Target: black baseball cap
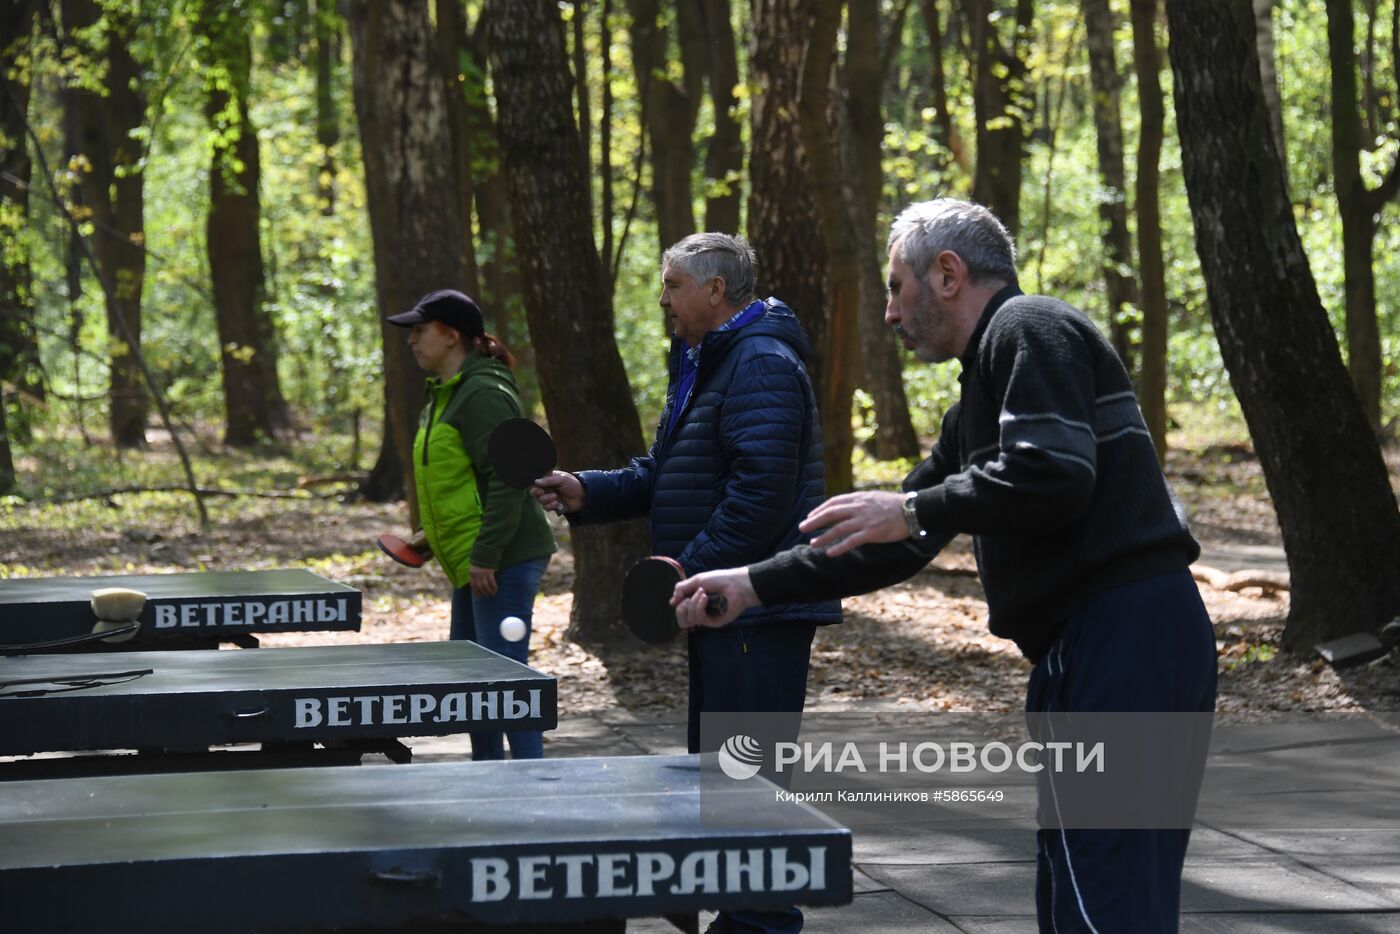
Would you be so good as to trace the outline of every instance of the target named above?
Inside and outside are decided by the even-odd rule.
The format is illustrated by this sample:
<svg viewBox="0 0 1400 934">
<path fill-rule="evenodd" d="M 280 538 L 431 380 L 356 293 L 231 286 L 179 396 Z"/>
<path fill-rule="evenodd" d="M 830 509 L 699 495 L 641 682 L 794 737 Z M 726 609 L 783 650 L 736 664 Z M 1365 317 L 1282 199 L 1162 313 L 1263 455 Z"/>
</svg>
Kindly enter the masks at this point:
<svg viewBox="0 0 1400 934">
<path fill-rule="evenodd" d="M 483 315 L 478 305 L 472 298 L 456 290 L 438 290 L 425 295 L 411 310 L 386 317 L 389 323 L 403 327 L 408 327 L 430 321 L 438 321 L 456 329 L 467 337 L 478 337 L 484 335 Z"/>
</svg>

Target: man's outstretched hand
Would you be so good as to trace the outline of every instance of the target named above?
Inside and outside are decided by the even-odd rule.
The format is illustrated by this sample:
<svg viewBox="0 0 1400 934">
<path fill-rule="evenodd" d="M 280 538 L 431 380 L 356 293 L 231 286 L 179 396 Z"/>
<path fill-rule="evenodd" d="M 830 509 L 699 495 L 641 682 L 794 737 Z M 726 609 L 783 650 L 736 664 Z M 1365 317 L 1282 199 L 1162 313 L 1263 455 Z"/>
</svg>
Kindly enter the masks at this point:
<svg viewBox="0 0 1400 934">
<path fill-rule="evenodd" d="M 718 628 L 733 622 L 744 610 L 761 605 L 750 581 L 748 569 L 744 567 L 706 572 L 683 580 L 675 588 L 671 602 L 676 611 L 677 624 L 683 631 L 703 627 Z M 719 616 L 709 616 L 705 608 L 710 594 L 724 597 L 727 602 L 726 612 Z"/>
<path fill-rule="evenodd" d="M 909 537 L 909 531 L 903 517 L 902 509 L 904 494 L 891 492 L 857 492 L 832 497 L 813 510 L 799 527 L 802 532 L 807 533 L 820 529 L 824 531 L 810 542 L 813 547 L 825 549 L 827 556 L 836 557 L 862 544 L 900 541 Z"/>
</svg>

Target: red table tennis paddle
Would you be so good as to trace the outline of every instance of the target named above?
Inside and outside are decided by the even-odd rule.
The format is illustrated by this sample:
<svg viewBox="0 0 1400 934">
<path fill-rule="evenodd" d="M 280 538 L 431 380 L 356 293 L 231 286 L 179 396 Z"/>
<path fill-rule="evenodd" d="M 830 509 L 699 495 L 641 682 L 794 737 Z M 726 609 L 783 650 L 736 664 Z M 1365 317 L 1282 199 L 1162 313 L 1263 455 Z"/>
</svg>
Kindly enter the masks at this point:
<svg viewBox="0 0 1400 934">
<path fill-rule="evenodd" d="M 429 555 L 415 548 L 403 539 L 395 535 L 386 533 L 380 536 L 377 540 L 378 547 L 387 555 L 397 562 L 411 568 L 421 568 L 426 562 Z"/>
<path fill-rule="evenodd" d="M 554 470 L 557 458 L 556 446 L 547 432 L 537 424 L 525 418 L 511 418 L 500 423 L 489 435 L 487 453 L 493 468 L 497 474 L 511 488 L 521 490 L 528 488 L 535 480 L 548 475 Z"/>
<path fill-rule="evenodd" d="M 686 575 L 681 565 L 670 557 L 655 556 L 643 559 L 632 566 L 624 579 L 622 609 L 624 621 L 631 632 L 643 641 L 652 644 L 662 644 L 672 641 L 679 631 L 675 616 L 675 609 L 670 604 L 675 587 Z M 727 599 L 721 594 L 709 594 L 705 613 L 712 617 L 722 616 L 727 610 Z"/>
</svg>

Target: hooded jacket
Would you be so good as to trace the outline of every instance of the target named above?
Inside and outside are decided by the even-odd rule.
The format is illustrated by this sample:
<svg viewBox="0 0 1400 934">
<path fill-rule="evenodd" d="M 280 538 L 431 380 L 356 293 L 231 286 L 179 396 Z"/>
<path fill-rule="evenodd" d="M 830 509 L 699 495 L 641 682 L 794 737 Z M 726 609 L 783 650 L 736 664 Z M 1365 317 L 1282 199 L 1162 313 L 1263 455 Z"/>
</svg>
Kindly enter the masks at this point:
<svg viewBox="0 0 1400 934">
<path fill-rule="evenodd" d="M 500 570 L 521 561 L 548 556 L 555 551 L 553 534 L 540 506 L 526 491 L 510 489 L 496 474 L 486 453 L 490 433 L 499 423 L 522 413 L 512 371 L 500 361 L 473 352 L 449 380 L 428 379 L 428 403 L 422 413 L 413 448 L 415 485 L 421 523 L 432 551 L 455 589 L 469 585 L 471 565 Z"/>
<path fill-rule="evenodd" d="M 815 397 L 805 365 L 811 346 L 791 309 L 770 297 L 763 314 L 744 327 L 708 333 L 702 341 L 695 386 L 687 401 L 677 399 L 683 341 L 671 341 L 667 401 L 651 450 L 619 470 L 586 470 L 577 474 L 586 491 L 585 508 L 569 516 L 572 524 L 648 517 L 653 553 L 678 559 L 688 575 L 749 564 L 808 540 L 796 526 L 824 497 L 823 449 Z M 839 600 L 756 607 L 739 616 L 735 626 L 789 620 L 827 624 L 841 620 Z M 671 428 L 671 412 L 676 405 L 685 406 Z"/>
</svg>

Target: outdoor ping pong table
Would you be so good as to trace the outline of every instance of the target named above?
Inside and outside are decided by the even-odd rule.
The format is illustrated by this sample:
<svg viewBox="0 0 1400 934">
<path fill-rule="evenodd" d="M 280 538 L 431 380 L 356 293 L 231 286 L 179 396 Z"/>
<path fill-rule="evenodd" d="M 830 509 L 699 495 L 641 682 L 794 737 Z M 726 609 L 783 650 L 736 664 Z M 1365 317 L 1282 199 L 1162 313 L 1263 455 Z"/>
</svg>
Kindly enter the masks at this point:
<svg viewBox="0 0 1400 934">
<path fill-rule="evenodd" d="M 120 654 L 34 655 L 0 657 L 0 756 L 27 756 L 35 753 L 133 749 L 161 751 L 162 756 L 86 757 L 80 762 L 47 759 L 0 762 L 0 778 L 31 777 L 94 769 L 205 768 L 289 763 L 287 756 L 269 763 L 224 752 L 204 763 L 193 756 L 215 745 L 261 743 L 265 752 L 303 753 L 316 743 L 348 751 L 355 762 L 362 751 L 379 751 L 400 762 L 412 755 L 398 738 L 475 731 L 553 729 L 556 725 L 556 679 L 467 641 L 448 642 L 275 648 L 244 651 L 133 652 Z M 185 750 L 184 758 L 172 762 L 171 750 Z M 324 754 L 310 762 L 330 762 Z"/>
<path fill-rule="evenodd" d="M 21 644 L 83 635 L 92 631 L 95 622 L 90 605 L 91 592 L 99 588 L 122 587 L 145 592 L 149 597 L 140 618 L 141 626 L 131 642 L 118 644 L 95 642 L 91 646 L 102 648 L 216 647 L 221 640 L 256 647 L 256 632 L 359 630 L 361 617 L 361 593 L 302 568 L 258 571 L 183 572 L 167 574 L 48 578 L 0 579 L 0 644 Z"/>
<path fill-rule="evenodd" d="M 802 802 L 785 799 L 762 777 L 736 783 L 702 770 L 697 756 L 426 764 L 402 768 L 300 769 L 10 782 L 0 797 L 0 928 L 18 931 L 258 932 L 391 929 L 488 931 L 505 924 L 513 931 L 623 931 L 628 917 L 666 916 L 684 930 L 695 930 L 697 910 L 846 904 L 852 893 L 850 832 Z"/>
</svg>

